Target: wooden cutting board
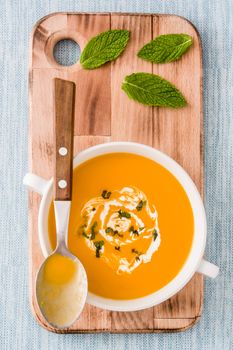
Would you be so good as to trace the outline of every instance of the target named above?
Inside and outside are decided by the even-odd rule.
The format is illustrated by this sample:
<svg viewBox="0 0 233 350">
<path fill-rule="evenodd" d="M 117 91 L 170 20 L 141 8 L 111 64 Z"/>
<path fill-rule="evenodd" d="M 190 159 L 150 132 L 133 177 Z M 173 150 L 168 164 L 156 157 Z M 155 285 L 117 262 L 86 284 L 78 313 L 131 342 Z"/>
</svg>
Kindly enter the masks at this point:
<svg viewBox="0 0 233 350">
<path fill-rule="evenodd" d="M 32 34 L 30 56 L 29 93 L 30 99 L 29 148 L 30 170 L 34 173 L 48 179 L 52 176 L 53 160 L 53 77 L 73 80 L 76 84 L 76 103 L 74 141 L 74 153 L 76 154 L 87 147 L 108 141 L 125 140 L 140 142 L 154 147 L 168 154 L 185 168 L 203 195 L 203 172 L 202 80 L 202 58 L 200 38 L 196 29 L 188 20 L 174 15 L 112 14 L 56 13 L 42 18 L 36 25 Z M 175 296 L 158 306 L 138 312 L 111 312 L 87 305 L 80 319 L 66 332 L 162 332 L 184 330 L 195 324 L 200 317 L 203 304 L 203 278 L 196 273 L 187 286 Z M 53 59 L 53 48 L 56 42 L 65 38 L 71 38 L 78 42 L 82 50 L 91 37 L 110 29 L 129 29 L 132 35 L 125 52 L 114 62 L 92 71 L 83 70 L 78 62 L 70 67 L 61 66 Z M 126 75 L 140 71 L 158 74 L 172 82 L 182 91 L 188 102 L 188 106 L 182 109 L 156 108 L 143 106 L 129 99 L 121 89 L 121 83 Z M 189 33 L 193 38 L 194 44 L 188 52 L 177 62 L 166 64 L 152 64 L 136 57 L 138 50 L 146 43 L 158 35 L 167 33 Z M 36 306 L 34 288 L 36 272 L 43 259 L 39 243 L 37 226 L 40 197 L 34 193 L 29 194 L 29 206 L 30 298 L 33 312 L 38 322 L 47 329 L 58 332 L 47 325 Z"/>
</svg>

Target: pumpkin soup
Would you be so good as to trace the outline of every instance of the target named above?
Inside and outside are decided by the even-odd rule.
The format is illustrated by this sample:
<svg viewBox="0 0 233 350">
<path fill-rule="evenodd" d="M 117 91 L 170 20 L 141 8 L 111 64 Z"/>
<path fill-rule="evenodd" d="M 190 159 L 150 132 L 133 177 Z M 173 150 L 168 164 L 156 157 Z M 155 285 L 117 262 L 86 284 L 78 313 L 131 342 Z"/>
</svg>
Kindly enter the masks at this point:
<svg viewBox="0 0 233 350">
<path fill-rule="evenodd" d="M 176 178 L 165 168 L 151 160 L 134 154 L 120 153 L 114 153 L 97 157 L 87 161 L 74 169 L 73 182 L 73 193 L 69 225 L 68 244 L 70 250 L 81 260 L 87 272 L 89 291 L 104 297 L 116 299 L 131 299 L 145 296 L 162 288 L 174 278 L 180 270 L 185 262 L 191 248 L 194 228 L 192 209 L 187 196 L 183 188 Z M 52 247 L 55 248 L 56 242 L 55 222 L 54 217 L 53 206 L 51 204 L 48 221 L 49 235 Z"/>
</svg>

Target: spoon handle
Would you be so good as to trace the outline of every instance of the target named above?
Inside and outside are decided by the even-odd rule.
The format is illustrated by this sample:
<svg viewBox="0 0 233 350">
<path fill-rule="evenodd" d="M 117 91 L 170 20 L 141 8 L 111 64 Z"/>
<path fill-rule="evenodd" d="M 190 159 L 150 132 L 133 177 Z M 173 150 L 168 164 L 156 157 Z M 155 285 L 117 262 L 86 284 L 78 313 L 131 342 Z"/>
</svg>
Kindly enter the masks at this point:
<svg viewBox="0 0 233 350">
<path fill-rule="evenodd" d="M 73 144 L 74 122 L 74 113 L 75 91 L 75 83 L 71 81 L 55 78 L 54 81 L 54 99 L 55 103 L 54 126 L 54 151 L 55 155 L 54 178 L 54 200 L 71 200 L 72 194 L 72 180 L 73 158 Z"/>
</svg>

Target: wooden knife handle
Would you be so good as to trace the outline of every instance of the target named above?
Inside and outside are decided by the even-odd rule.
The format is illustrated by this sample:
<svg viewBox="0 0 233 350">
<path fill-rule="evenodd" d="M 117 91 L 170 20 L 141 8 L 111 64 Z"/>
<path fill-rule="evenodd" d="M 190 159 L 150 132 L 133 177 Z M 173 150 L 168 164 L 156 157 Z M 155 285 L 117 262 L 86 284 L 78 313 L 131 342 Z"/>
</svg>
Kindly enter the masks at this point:
<svg viewBox="0 0 233 350">
<path fill-rule="evenodd" d="M 74 113 L 75 91 L 75 82 L 54 78 L 54 101 L 55 105 L 54 122 L 54 152 L 55 156 L 54 167 L 54 200 L 71 200 L 72 196 L 72 185 L 73 163 L 73 144 L 74 122 Z"/>
</svg>

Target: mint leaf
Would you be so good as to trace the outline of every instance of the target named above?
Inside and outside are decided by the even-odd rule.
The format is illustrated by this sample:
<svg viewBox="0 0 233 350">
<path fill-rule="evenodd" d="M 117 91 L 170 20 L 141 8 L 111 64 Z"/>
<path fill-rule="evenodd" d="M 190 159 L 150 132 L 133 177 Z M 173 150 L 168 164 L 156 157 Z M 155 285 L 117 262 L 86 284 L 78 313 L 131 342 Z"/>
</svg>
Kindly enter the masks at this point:
<svg viewBox="0 0 233 350">
<path fill-rule="evenodd" d="M 92 69 L 97 68 L 109 61 L 116 59 L 123 51 L 126 46 L 129 39 L 129 30 L 109 30 L 98 35 L 90 40 L 84 49 L 82 53 L 80 58 L 80 62 L 83 68 L 88 69 Z"/>
<path fill-rule="evenodd" d="M 169 107 L 176 108 L 185 106 L 187 104 L 185 99 L 179 90 L 173 85 L 168 81 L 164 79 L 159 76 L 148 73 L 134 73 L 125 77 L 125 80 L 122 85 L 122 89 L 125 91 L 129 98 L 133 99 L 145 105 L 152 106 Z"/>
<path fill-rule="evenodd" d="M 165 63 L 175 61 L 179 59 L 190 47 L 192 44 L 192 37 L 186 34 L 168 34 L 164 35 L 161 35 L 151 41 L 143 47 L 138 53 L 138 57 L 142 58 L 149 61 L 156 63 Z"/>
</svg>

